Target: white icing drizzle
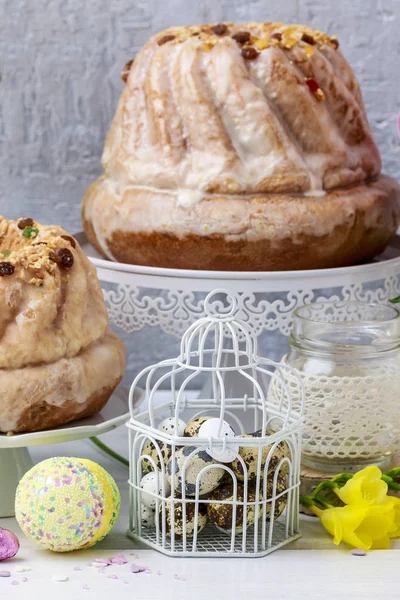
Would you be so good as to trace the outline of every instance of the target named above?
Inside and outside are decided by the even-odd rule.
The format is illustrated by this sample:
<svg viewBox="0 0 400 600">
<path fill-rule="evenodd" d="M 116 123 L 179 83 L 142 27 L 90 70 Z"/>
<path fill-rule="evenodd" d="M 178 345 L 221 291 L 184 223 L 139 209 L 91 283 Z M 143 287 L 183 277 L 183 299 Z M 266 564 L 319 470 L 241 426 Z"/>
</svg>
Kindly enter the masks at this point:
<svg viewBox="0 0 400 600">
<path fill-rule="evenodd" d="M 119 201 L 115 202 L 113 196 L 105 182 L 101 182 L 97 195 L 84 202 L 84 212 L 89 221 L 98 219 L 100 214 L 104 227 L 104 237 L 109 240 L 114 232 L 148 233 L 155 232 L 169 232 L 181 236 L 189 234 L 204 236 L 220 234 L 233 239 L 270 239 L 278 244 L 282 239 L 289 238 L 296 240 L 299 235 L 322 236 L 331 233 L 336 227 L 353 220 L 358 210 L 364 211 L 366 227 L 377 227 L 382 214 L 379 199 L 393 183 L 389 178 L 383 176 L 374 184 L 357 186 L 338 192 L 327 192 L 325 198 L 320 198 L 321 190 L 313 190 L 308 202 L 300 200 L 306 196 L 282 195 L 231 195 L 205 194 L 197 203 L 184 207 L 178 205 L 178 192 L 145 188 L 127 187 Z"/>
<path fill-rule="evenodd" d="M 177 195 L 177 201 L 176 203 L 178 207 L 188 208 L 200 202 L 203 198 L 203 193 L 199 191 L 193 190 L 183 189 L 179 189 Z"/>
<path fill-rule="evenodd" d="M 308 197 L 324 197 L 327 193 L 325 190 L 321 189 L 312 189 L 310 190 L 305 192 L 301 195 Z"/>
<path fill-rule="evenodd" d="M 300 67 L 304 58 L 304 48 L 300 44 L 288 53 L 275 46 L 263 49 L 256 61 L 243 62 L 237 44 L 229 36 L 219 39 L 210 52 L 202 51 L 203 41 L 189 36 L 178 44 L 158 46 L 156 40 L 150 40 L 139 53 L 132 68 L 107 140 L 103 155 L 106 170 L 117 182 L 139 186 L 150 184 L 159 189 L 190 189 L 197 190 L 218 189 L 227 193 L 267 193 L 268 189 L 285 192 L 350 186 L 379 171 L 379 157 L 359 100 L 345 86 L 356 81 L 348 74 L 351 70 L 339 51 L 316 47 L 312 58 L 312 67 L 323 84 L 327 97 L 325 102 L 318 103 L 306 85 L 301 85 L 306 77 Z M 339 121 L 337 115 L 345 101 L 353 118 Z M 362 127 L 365 141 L 346 143 L 355 138 L 357 127 Z M 335 82 L 338 98 L 328 93 L 330 82 Z M 250 30 L 262 33 L 262 27 L 251 23 Z M 296 38 L 301 36 L 301 28 L 290 33 Z"/>
</svg>

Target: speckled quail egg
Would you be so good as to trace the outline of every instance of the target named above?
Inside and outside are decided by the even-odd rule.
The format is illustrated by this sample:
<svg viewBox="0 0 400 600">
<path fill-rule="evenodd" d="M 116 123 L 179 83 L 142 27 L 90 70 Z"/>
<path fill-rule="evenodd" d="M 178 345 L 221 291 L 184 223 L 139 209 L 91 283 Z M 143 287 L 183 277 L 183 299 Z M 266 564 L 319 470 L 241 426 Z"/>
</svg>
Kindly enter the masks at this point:
<svg viewBox="0 0 400 600">
<path fill-rule="evenodd" d="M 147 474 L 141 479 L 140 483 L 140 487 L 142 491 L 141 496 L 141 500 L 144 505 L 151 509 L 154 509 L 156 505 L 156 496 L 167 496 L 170 492 L 170 486 L 168 481 L 165 481 L 164 492 L 163 494 L 162 484 L 163 478 L 162 473 L 158 471 L 156 472 L 152 472 Z"/>
<path fill-rule="evenodd" d="M 200 416 L 195 418 L 188 422 L 184 431 L 184 436 L 187 437 L 198 437 L 198 433 L 201 426 L 207 421 L 214 418 L 215 417 L 207 416 Z"/>
<path fill-rule="evenodd" d="M 167 466 L 167 479 L 172 486 L 172 473 L 175 473 L 174 480 L 175 490 L 181 493 L 183 485 L 182 478 L 182 472 L 186 463 L 184 487 L 186 496 L 196 496 L 196 483 L 197 477 L 202 470 L 212 465 L 220 464 L 212 458 L 205 450 L 200 450 L 194 446 L 185 446 L 177 451 L 175 455 L 175 463 L 171 458 Z M 199 485 L 199 495 L 202 496 L 211 492 L 220 484 L 224 476 L 225 472 L 223 468 L 214 465 L 212 468 L 201 474 Z M 197 452 L 190 458 L 188 458 L 193 451 Z"/>
<path fill-rule="evenodd" d="M 207 453 L 213 458 L 219 462 L 226 463 L 232 462 L 237 456 L 239 449 L 239 444 L 232 444 L 232 438 L 236 438 L 236 434 L 233 428 L 223 419 L 220 430 L 220 418 L 211 418 L 202 423 L 198 431 L 198 437 L 203 438 L 221 438 L 225 437 L 230 438 L 230 444 L 224 449 L 221 447 L 211 447 L 206 449 Z"/>
<path fill-rule="evenodd" d="M 231 532 L 233 525 L 233 504 L 220 504 L 220 501 L 234 501 L 234 490 L 233 483 L 229 482 L 222 485 L 212 492 L 209 499 L 214 501 L 206 506 L 210 522 L 216 526 L 221 530 L 225 532 Z M 240 532 L 243 528 L 243 506 L 237 504 L 236 509 L 236 520 L 235 533 Z M 246 523 L 248 527 L 253 524 L 255 519 L 255 506 L 250 504 L 246 509 Z M 236 501 L 239 502 L 244 502 L 244 486 L 238 483 Z M 248 490 L 247 499 L 248 502 L 255 502 L 255 495 L 253 491 Z"/>
<path fill-rule="evenodd" d="M 243 446 L 239 448 L 239 454 L 243 460 L 247 468 L 248 478 L 248 484 L 256 483 L 257 474 L 258 458 L 259 447 Z M 286 457 L 290 458 L 290 451 L 287 442 L 282 440 L 276 447 L 270 459 L 268 469 L 268 473 L 273 472 L 282 458 Z M 238 480 L 244 482 L 244 475 L 242 465 L 237 457 L 232 463 L 232 468 Z M 264 468 L 269 455 L 270 450 L 273 444 L 263 446 L 261 450 L 262 454 L 261 465 L 261 478 L 264 478 Z M 248 438 L 261 437 L 261 430 L 254 433 L 240 436 L 242 438 Z M 288 466 L 285 462 L 280 469 L 280 475 L 285 475 L 288 470 Z M 275 432 L 271 430 L 267 430 L 265 435 L 271 435 Z"/>
<path fill-rule="evenodd" d="M 158 430 L 166 433 L 170 435 L 175 435 L 180 437 L 184 435 L 184 432 L 186 427 L 186 423 L 182 419 L 178 419 L 177 427 L 177 431 L 175 431 L 175 426 L 176 422 L 175 417 L 169 417 L 161 421 L 158 426 Z"/>
<path fill-rule="evenodd" d="M 156 447 L 153 442 L 149 441 L 143 446 L 142 455 L 147 455 L 151 457 L 154 461 L 157 469 L 161 471 L 161 458 L 162 457 L 164 465 L 166 465 L 171 455 L 171 447 L 163 442 L 159 441 L 157 442 L 160 449 L 161 456 L 160 455 Z M 143 475 L 153 471 L 153 466 L 150 460 L 143 458 L 141 463 Z"/>
<path fill-rule="evenodd" d="M 277 496 L 287 490 L 287 479 L 286 475 L 279 474 L 277 478 L 277 483 L 275 493 L 273 488 L 274 484 L 274 475 L 272 472 L 267 478 L 266 498 L 265 509 L 265 518 L 269 521 L 271 517 L 272 501 L 273 496 Z M 274 519 L 275 520 L 281 515 L 287 503 L 287 494 L 285 494 L 275 500 Z M 263 494 L 264 489 L 264 481 L 260 491 Z M 260 506 L 260 511 L 262 511 L 264 507 Z"/>
<path fill-rule="evenodd" d="M 220 504 L 221 501 L 234 501 L 233 485 L 232 482 L 222 485 L 213 492 L 209 499 L 214 501 L 207 505 L 207 510 L 210 523 L 214 524 L 220 530 L 227 533 L 232 533 L 233 521 L 233 504 Z M 271 516 L 271 508 L 272 504 L 271 500 L 273 492 L 273 476 L 267 478 L 267 501 L 265 504 L 265 517 L 268 521 Z M 243 530 L 243 506 L 237 503 L 236 508 L 236 517 L 235 534 Z M 256 508 L 254 504 L 251 504 L 246 507 L 246 526 L 248 527 L 254 524 L 255 520 Z M 278 518 L 283 511 L 286 505 L 286 494 L 275 501 L 274 519 Z M 286 478 L 280 475 L 277 480 L 277 486 L 275 496 L 285 491 L 286 487 Z M 236 502 L 244 502 L 244 486 L 239 483 L 237 486 L 237 491 Z M 247 502 L 255 502 L 255 490 L 248 487 Z M 262 519 L 263 509 L 262 496 L 260 493 L 259 500 L 260 503 L 258 509 L 259 519 Z"/>
<path fill-rule="evenodd" d="M 166 529 L 167 535 L 171 536 L 172 524 L 174 521 L 175 535 L 180 537 L 184 535 L 183 524 L 183 506 L 181 502 L 174 502 L 168 501 L 165 506 L 166 522 Z M 195 529 L 195 520 L 196 502 L 186 502 L 186 537 L 193 537 Z M 197 508 L 198 512 L 197 530 L 198 534 L 206 525 L 208 521 L 207 508 L 204 504 L 199 503 Z M 160 529 L 162 526 L 162 505 L 160 505 L 159 516 Z"/>
<path fill-rule="evenodd" d="M 141 521 L 142 527 L 147 528 L 153 527 L 154 525 L 155 514 L 155 510 L 156 509 L 147 507 L 146 505 L 142 503 L 141 506 Z"/>
</svg>

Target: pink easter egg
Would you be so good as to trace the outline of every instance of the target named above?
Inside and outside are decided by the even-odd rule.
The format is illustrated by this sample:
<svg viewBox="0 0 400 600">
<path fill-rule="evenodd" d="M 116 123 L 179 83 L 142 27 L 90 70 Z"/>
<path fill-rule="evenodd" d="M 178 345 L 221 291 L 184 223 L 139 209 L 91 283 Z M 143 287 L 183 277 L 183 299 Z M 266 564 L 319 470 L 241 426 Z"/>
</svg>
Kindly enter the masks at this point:
<svg viewBox="0 0 400 600">
<path fill-rule="evenodd" d="M 12 558 L 16 555 L 19 549 L 20 545 L 19 541 L 16 535 L 10 531 L 4 528 L 0 528 L 0 561 Z"/>
</svg>

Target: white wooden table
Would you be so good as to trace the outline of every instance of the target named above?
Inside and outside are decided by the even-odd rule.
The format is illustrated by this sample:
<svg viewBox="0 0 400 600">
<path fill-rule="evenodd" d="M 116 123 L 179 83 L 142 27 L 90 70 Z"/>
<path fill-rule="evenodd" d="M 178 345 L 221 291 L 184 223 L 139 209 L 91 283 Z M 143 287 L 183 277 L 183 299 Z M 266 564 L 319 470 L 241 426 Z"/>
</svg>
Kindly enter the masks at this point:
<svg viewBox="0 0 400 600">
<path fill-rule="evenodd" d="M 128 506 L 127 469 L 102 454 L 88 440 L 31 449 L 35 461 L 58 455 L 84 457 L 97 461 L 114 476 L 122 492 L 122 507 L 120 519 L 111 535 L 90 551 L 57 554 L 46 551 L 24 537 L 14 519 L 0 519 L 0 526 L 13 530 L 20 537 L 21 549 L 15 560 L 0 563 L 0 570 L 9 570 L 13 575 L 9 578 L 0 578 L 0 598 L 32 600 L 77 600 L 91 598 L 98 600 L 108 600 L 112 595 L 119 600 L 202 600 L 206 598 L 212 600 L 302 600 L 330 600 L 354 598 L 400 600 L 399 576 L 400 558 L 400 543 L 394 550 L 370 552 L 366 557 L 354 557 L 346 547 L 336 548 L 317 520 L 304 517 L 302 521 L 302 538 L 287 547 L 264 558 L 250 559 L 170 558 L 154 551 L 140 548 L 126 537 Z M 123 455 L 127 456 L 127 429 L 122 427 L 103 436 L 102 440 Z M 89 564 L 94 558 L 115 556 L 123 553 L 129 564 L 108 566 L 103 574 Z M 132 574 L 128 566 L 132 563 L 149 566 L 151 574 Z M 63 583 L 52 581 L 52 575 L 67 575 L 69 579 Z M 31 571 L 20 573 L 15 571 L 20 567 L 28 567 Z"/>
</svg>

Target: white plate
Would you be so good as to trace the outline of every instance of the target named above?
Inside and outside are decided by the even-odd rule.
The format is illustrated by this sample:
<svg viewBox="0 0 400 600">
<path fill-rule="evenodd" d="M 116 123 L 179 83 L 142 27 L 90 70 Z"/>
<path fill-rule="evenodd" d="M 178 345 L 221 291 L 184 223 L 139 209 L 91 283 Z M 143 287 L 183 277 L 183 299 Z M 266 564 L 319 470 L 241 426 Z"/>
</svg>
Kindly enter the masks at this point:
<svg viewBox="0 0 400 600">
<path fill-rule="evenodd" d="M 129 389 L 124 387 L 119 387 L 115 391 L 103 409 L 97 414 L 89 418 L 84 419 L 50 430 L 31 433 L 17 434 L 10 436 L 4 434 L 0 434 L 0 449 L 19 448 L 31 446 L 35 446 L 65 442 L 96 436 L 112 430 L 122 425 L 128 421 L 130 417 L 128 401 Z M 143 400 L 144 393 L 141 389 L 135 389 L 134 405 L 137 409 Z"/>
<path fill-rule="evenodd" d="M 84 232 L 74 232 L 74 236 L 97 269 L 128 274 L 170 278 L 186 279 L 215 280 L 223 281 L 228 280 L 245 280 L 278 281 L 316 279 L 326 276 L 330 279 L 344 276 L 365 274 L 376 271 L 377 267 L 376 263 L 383 263 L 389 267 L 398 265 L 400 256 L 400 237 L 399 233 L 394 236 L 385 251 L 368 263 L 347 267 L 294 271 L 259 271 L 255 272 L 247 271 L 214 271 L 161 268 L 114 262 L 103 258 L 88 241 Z"/>
</svg>

